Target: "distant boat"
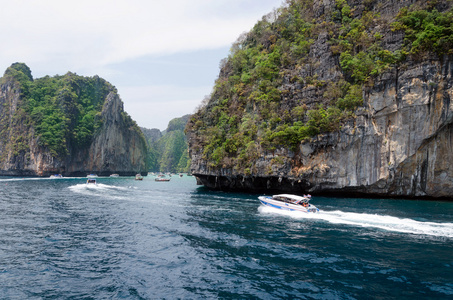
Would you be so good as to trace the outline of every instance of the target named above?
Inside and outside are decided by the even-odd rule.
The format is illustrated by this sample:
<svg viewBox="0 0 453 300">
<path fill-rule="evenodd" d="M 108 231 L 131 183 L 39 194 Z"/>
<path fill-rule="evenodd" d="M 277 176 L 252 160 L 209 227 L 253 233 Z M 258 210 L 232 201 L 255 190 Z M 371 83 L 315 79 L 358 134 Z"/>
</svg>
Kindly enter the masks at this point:
<svg viewBox="0 0 453 300">
<path fill-rule="evenodd" d="M 99 177 L 95 174 L 91 174 L 87 175 L 87 178 L 95 178 Z"/>
<path fill-rule="evenodd" d="M 55 175 L 51 175 L 50 178 L 52 179 L 56 179 L 63 178 L 63 175 L 61 174 L 53 174 Z"/>
<path fill-rule="evenodd" d="M 111 174 L 110 177 L 119 177 L 119 174 Z"/>
<path fill-rule="evenodd" d="M 164 175 L 160 175 L 154 179 L 156 180 L 154 181 L 161 182 L 167 182 L 171 180 L 171 178 L 169 178 Z"/>
<path fill-rule="evenodd" d="M 143 180 L 143 176 L 140 174 L 136 174 L 135 179 L 136 180 Z"/>
<path fill-rule="evenodd" d="M 97 183 L 95 178 L 91 178 L 87 179 L 87 180 L 86 184 L 89 185 L 96 185 Z"/>
</svg>

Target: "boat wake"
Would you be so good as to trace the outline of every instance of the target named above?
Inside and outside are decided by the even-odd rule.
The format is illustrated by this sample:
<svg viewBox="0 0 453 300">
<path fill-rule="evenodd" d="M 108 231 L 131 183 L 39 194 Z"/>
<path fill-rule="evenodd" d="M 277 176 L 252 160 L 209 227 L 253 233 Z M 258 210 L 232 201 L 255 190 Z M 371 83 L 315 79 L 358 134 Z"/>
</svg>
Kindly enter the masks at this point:
<svg viewBox="0 0 453 300">
<path fill-rule="evenodd" d="M 113 199 L 125 199 L 124 191 L 128 191 L 130 188 L 126 187 L 122 187 L 103 184 L 97 183 L 99 184 L 79 184 L 68 187 L 73 192 L 85 195 L 94 196 L 101 196 Z"/>
<path fill-rule="evenodd" d="M 47 177 L 14 177 L 16 178 L 12 178 L 0 179 L 0 182 L 7 182 L 12 181 L 10 182 L 19 181 L 36 181 L 51 180 L 55 180 L 55 179 Z"/>
<path fill-rule="evenodd" d="M 11 178 L 2 178 L 1 177 L 0 182 L 4 182 L 27 181 L 45 181 L 64 180 L 78 180 L 87 178 L 85 177 L 65 177 L 59 178 L 41 177 L 15 177 Z"/>
<path fill-rule="evenodd" d="M 388 231 L 423 235 L 427 235 L 453 238 L 453 223 L 424 222 L 408 218 L 401 218 L 385 215 L 346 212 L 340 211 L 321 211 L 318 213 L 308 213 L 284 211 L 265 206 L 259 206 L 259 212 L 263 214 L 279 214 L 288 216 L 297 219 L 309 219 L 320 220 L 335 224 L 341 224 L 361 227 L 376 228 Z"/>
</svg>

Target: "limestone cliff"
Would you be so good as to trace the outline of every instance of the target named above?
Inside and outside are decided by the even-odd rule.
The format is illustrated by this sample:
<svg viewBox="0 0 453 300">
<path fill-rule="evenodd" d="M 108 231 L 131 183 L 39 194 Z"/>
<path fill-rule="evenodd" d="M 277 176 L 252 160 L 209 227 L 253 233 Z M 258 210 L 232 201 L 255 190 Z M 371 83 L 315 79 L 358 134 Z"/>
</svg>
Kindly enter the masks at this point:
<svg viewBox="0 0 453 300">
<path fill-rule="evenodd" d="M 453 110 L 451 99 L 453 93 L 451 44 L 442 51 L 436 50 L 435 42 L 425 46 L 419 38 L 416 44 L 409 39 L 410 25 L 400 26 L 405 15 L 441 15 L 451 19 L 450 1 L 425 2 L 421 1 L 289 1 L 293 19 L 295 11 L 306 16 L 305 20 L 317 19 L 308 36 L 312 41 L 306 45 L 303 62 L 292 64 L 278 62 L 278 74 L 273 79 L 278 92 L 277 103 L 273 107 L 279 116 L 268 113 L 269 118 L 259 123 L 264 111 L 262 103 L 237 82 L 236 89 L 225 96 L 224 88 L 217 85 L 209 101 L 192 119 L 187 129 L 192 161 L 192 171 L 200 183 L 212 188 L 235 190 L 268 191 L 272 190 L 300 193 L 318 193 L 339 195 L 360 195 L 386 197 L 402 197 L 453 198 Z M 211 134 L 208 140 L 202 136 L 214 131 L 211 126 L 222 121 L 213 111 L 222 109 L 218 102 L 229 102 L 229 107 L 224 110 L 224 119 L 232 109 L 243 111 L 237 131 L 233 126 L 231 117 L 227 121 L 234 134 Z M 289 20 L 287 10 L 283 9 L 279 16 L 267 17 L 268 42 L 267 53 L 273 53 L 272 44 L 278 47 L 285 44 L 277 41 L 286 38 L 284 29 L 272 30 L 285 20 Z M 254 119 L 255 131 L 246 131 L 254 138 L 247 143 L 246 151 L 231 152 L 232 143 L 237 151 L 241 145 L 233 139 Z M 234 55 L 229 57 L 220 74 L 218 82 L 225 82 L 234 75 Z M 249 46 L 251 35 L 256 41 L 256 27 L 239 45 L 238 54 Z M 209 151 L 213 140 L 223 147 L 223 151 Z M 329 123 L 316 122 L 315 116 L 331 116 Z M 359 73 L 360 67 L 371 65 L 365 73 Z M 348 92 L 340 94 L 346 83 L 350 84 Z M 238 92 L 248 95 L 242 104 Z M 364 42 L 370 36 L 379 37 L 379 44 L 372 38 Z M 353 33 L 358 37 L 350 48 Z M 353 65 L 360 57 L 364 58 L 360 64 Z M 385 55 L 393 58 L 386 61 Z"/>
<path fill-rule="evenodd" d="M 186 115 L 181 117 L 170 120 L 166 129 L 162 132 L 158 129 L 151 129 L 141 128 L 148 142 L 149 154 L 148 159 L 149 170 L 155 172 L 169 172 L 173 173 L 188 172 L 190 167 L 190 162 L 188 156 L 188 146 L 187 139 L 184 133 L 184 129 L 191 115 Z"/>
<path fill-rule="evenodd" d="M 11 66 L 0 80 L 0 175 L 43 176 L 58 173 L 68 176 L 84 176 L 90 173 L 105 175 L 116 173 L 123 175 L 134 175 L 138 172 L 147 173 L 146 161 L 147 149 L 146 142 L 136 123 L 123 111 L 123 104 L 114 87 L 99 77 L 83 77 L 70 73 L 63 76 L 47 77 L 35 80 L 31 77 L 31 73 L 26 65 L 16 63 Z"/>
</svg>

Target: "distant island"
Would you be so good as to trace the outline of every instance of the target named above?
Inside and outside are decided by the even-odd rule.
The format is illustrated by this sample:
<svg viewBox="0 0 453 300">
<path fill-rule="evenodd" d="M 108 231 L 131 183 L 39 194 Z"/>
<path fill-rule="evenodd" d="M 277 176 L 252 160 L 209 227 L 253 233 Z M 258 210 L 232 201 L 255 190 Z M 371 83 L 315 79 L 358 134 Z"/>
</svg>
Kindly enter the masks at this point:
<svg viewBox="0 0 453 300">
<path fill-rule="evenodd" d="M 148 155 L 148 165 L 149 171 L 155 172 L 186 173 L 190 171 L 190 161 L 188 151 L 188 144 L 186 136 L 184 132 L 187 123 L 191 115 L 186 115 L 179 118 L 175 118 L 170 121 L 167 127 L 167 129 L 162 132 L 158 129 L 154 129 L 140 128 L 145 136 L 148 143 L 149 152 Z"/>
<path fill-rule="evenodd" d="M 122 102 L 115 87 L 100 77 L 85 77 L 69 72 L 62 76 L 45 77 L 34 79 L 28 66 L 23 63 L 14 63 L 5 72 L 0 81 L 0 175 L 19 176 L 48 176 L 52 174 L 62 174 L 66 176 L 85 176 L 90 173 L 101 175 L 108 175 L 115 173 L 122 175 L 134 175 L 138 173 L 147 173 L 147 145 L 143 134 L 133 119 L 124 111 Z"/>
<path fill-rule="evenodd" d="M 452 106 L 453 14 L 451 1 L 397 1 L 383 0 L 354 1 L 348 0 L 322 1 L 292 0 L 264 17 L 248 33 L 242 34 L 232 46 L 230 55 L 221 62 L 221 70 L 210 97 L 190 119 L 187 128 L 192 171 L 199 183 L 211 188 L 234 191 L 289 191 L 298 193 L 329 194 L 339 196 L 453 198 L 453 111 Z"/>
</svg>

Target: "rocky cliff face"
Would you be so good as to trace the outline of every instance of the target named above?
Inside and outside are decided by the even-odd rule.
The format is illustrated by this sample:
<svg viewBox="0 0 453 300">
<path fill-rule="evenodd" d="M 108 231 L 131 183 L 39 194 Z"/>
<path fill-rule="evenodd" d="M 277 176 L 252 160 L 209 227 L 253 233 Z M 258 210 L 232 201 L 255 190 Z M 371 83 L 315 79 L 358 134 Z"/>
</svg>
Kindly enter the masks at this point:
<svg viewBox="0 0 453 300">
<path fill-rule="evenodd" d="M 11 77 L 5 73 L 4 77 L 0 79 L 0 175 L 21 176 L 45 176 L 60 173 L 66 176 L 85 176 L 90 173 L 96 173 L 100 175 L 108 175 L 114 173 L 118 173 L 122 175 L 134 175 L 139 172 L 147 173 L 146 161 L 147 149 L 146 142 L 136 123 L 123 111 L 123 104 L 114 87 L 98 78 L 94 80 L 102 85 L 106 96 L 102 96 L 99 105 L 102 109 L 97 115 L 99 126 L 89 138 L 87 142 L 78 145 L 73 139 L 77 120 L 83 119 L 83 114 L 78 112 L 70 116 L 68 110 L 76 110 L 80 97 L 75 96 L 71 97 L 63 96 L 61 90 L 56 104 L 68 113 L 64 118 L 67 127 L 66 135 L 63 139 L 65 152 L 61 153 L 56 153 L 48 146 L 42 142 L 43 136 L 37 132 L 37 120 L 36 113 L 31 114 L 32 109 L 31 105 L 29 87 L 16 75 Z M 68 74 L 63 80 L 70 81 L 72 74 Z M 78 109 L 82 111 L 80 104 Z"/>
<path fill-rule="evenodd" d="M 0 118 L 1 122 L 0 129 L 0 151 L 1 175 L 33 175 L 34 173 L 30 168 L 25 166 L 32 164 L 32 168 L 38 170 L 44 164 L 48 164 L 53 159 L 44 153 L 30 150 L 38 148 L 34 131 L 24 120 L 26 115 L 24 111 L 21 107 L 22 102 L 20 97 L 21 91 L 19 82 L 15 81 L 5 81 L 1 84 L 0 95 Z"/>
<path fill-rule="evenodd" d="M 142 173 L 147 174 L 146 160 L 147 152 L 146 142 L 136 124 L 132 123 L 124 117 L 123 103 L 117 94 L 112 91 L 107 96 L 104 103 L 102 111 L 102 118 L 104 121 L 102 128 L 94 137 L 89 147 L 78 151 L 73 155 L 68 158 L 67 167 L 68 174 L 84 174 L 89 171 L 99 174 L 103 174 L 108 175 L 113 173 L 117 173 L 123 175 L 134 175 L 138 173 Z"/>
<path fill-rule="evenodd" d="M 422 57 L 408 56 L 401 64 L 396 64 L 362 86 L 363 103 L 354 110 L 354 118 L 343 120 L 340 129 L 318 134 L 309 139 L 301 140 L 295 149 L 279 146 L 271 152 L 258 145 L 258 153 L 249 172 L 238 171 L 233 165 L 224 164 L 218 168 L 210 163 L 196 130 L 191 130 L 197 120 L 192 119 L 192 127 L 188 128 L 192 162 L 192 171 L 199 183 L 216 189 L 259 191 L 279 191 L 299 193 L 314 193 L 339 195 L 358 195 L 386 197 L 400 197 L 453 198 L 453 108 L 451 102 L 453 91 L 453 58 L 449 55 L 435 55 L 427 51 Z M 423 7 L 427 4 L 420 1 L 348 1 L 356 18 L 362 16 L 366 4 L 370 10 L 381 14 L 380 31 L 383 35 L 382 48 L 391 51 L 400 50 L 404 42 L 404 32 L 390 30 L 389 23 L 393 21 L 401 8 L 414 3 Z M 339 66 L 339 56 L 332 51 L 331 33 L 321 30 L 310 47 L 308 56 L 319 62 L 308 68 L 299 68 L 298 75 L 305 77 L 316 73 L 318 80 L 335 82 L 348 76 Z M 288 112 L 295 108 L 290 103 L 302 98 L 318 103 L 325 101 L 327 87 L 314 87 L 292 82 L 287 75 L 278 88 L 285 91 L 281 98 L 281 105 L 286 105 Z M 316 17 L 327 18 L 335 8 L 335 1 L 313 1 L 313 9 L 308 10 Z M 450 8 L 448 2 L 437 1 L 439 10 Z M 199 112 L 196 118 L 203 119 L 203 113 Z M 215 93 L 210 100 L 217 101 Z"/>
</svg>

